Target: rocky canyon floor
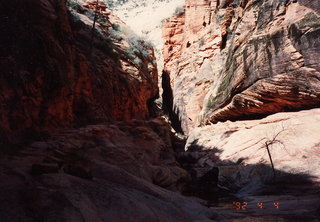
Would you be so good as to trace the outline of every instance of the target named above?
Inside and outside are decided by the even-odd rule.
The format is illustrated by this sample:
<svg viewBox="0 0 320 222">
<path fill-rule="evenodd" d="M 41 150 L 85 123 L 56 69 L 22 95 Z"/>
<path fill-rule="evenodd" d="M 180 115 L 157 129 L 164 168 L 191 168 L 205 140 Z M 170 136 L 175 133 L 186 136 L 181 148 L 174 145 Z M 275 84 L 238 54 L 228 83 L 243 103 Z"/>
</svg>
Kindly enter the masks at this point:
<svg viewBox="0 0 320 222">
<path fill-rule="evenodd" d="M 70 0 L 3 0 L 0 6 L 0 222 L 80 221 L 93 222 L 172 222 L 241 221 L 246 222 L 275 221 L 287 222 L 296 221 L 320 222 L 320 2 L 307 0 L 134 0 L 121 1 Z"/>
</svg>

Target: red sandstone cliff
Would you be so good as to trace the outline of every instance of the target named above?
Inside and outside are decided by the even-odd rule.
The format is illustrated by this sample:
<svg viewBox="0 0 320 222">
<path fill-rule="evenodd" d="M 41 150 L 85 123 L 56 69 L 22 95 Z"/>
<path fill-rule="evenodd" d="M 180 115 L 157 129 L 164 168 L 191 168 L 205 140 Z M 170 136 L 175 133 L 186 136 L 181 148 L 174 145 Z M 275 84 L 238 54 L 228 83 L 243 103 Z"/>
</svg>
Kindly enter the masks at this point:
<svg viewBox="0 0 320 222">
<path fill-rule="evenodd" d="M 172 90 L 172 108 L 179 117 L 182 129 L 188 136 L 185 153 L 180 153 L 182 159 L 193 159 L 193 164 L 189 165 L 198 181 L 204 180 L 204 185 L 217 174 L 216 180 L 208 186 L 209 191 L 215 184 L 233 191 L 239 197 L 249 197 L 275 193 L 282 193 L 281 186 L 286 186 L 285 190 L 290 192 L 298 187 L 298 193 L 306 199 L 307 190 L 304 186 L 310 186 L 311 193 L 319 191 L 320 137 L 319 120 L 320 90 L 320 1 L 300 0 L 296 1 L 286 0 L 187 0 L 183 14 L 173 16 L 163 26 L 165 70 L 163 74 Z M 307 213 L 303 217 L 317 217 L 310 211 L 319 211 L 319 205 L 315 203 L 315 208 L 305 207 Z M 291 205 L 290 209 L 295 209 L 299 206 L 293 206 L 284 197 L 283 201 Z M 267 214 L 276 214 L 279 212 L 270 212 Z M 273 189 L 267 184 L 273 184 Z"/>
<path fill-rule="evenodd" d="M 156 64 L 154 60 L 153 49 L 138 38 L 132 33 L 121 31 L 127 27 L 116 17 L 107 13 L 99 14 L 93 41 L 91 35 L 91 29 L 94 12 L 74 3 L 67 12 L 66 1 L 36 0 L 29 1 L 7 1 L 1 3 L 0 65 L 1 69 L 0 80 L 0 140 L 8 139 L 12 142 L 19 142 L 44 132 L 51 132 L 57 129 L 94 123 L 99 121 L 137 118 L 145 118 L 150 116 L 151 101 L 158 95 Z M 140 49 L 135 48 L 138 41 Z"/>
<path fill-rule="evenodd" d="M 292 183 L 295 191 L 296 173 L 305 173 L 312 182 L 319 180 L 319 109 L 289 113 L 279 113 L 257 120 L 219 123 L 197 128 L 189 136 L 186 147 L 190 152 L 175 153 L 175 148 L 180 147 L 182 142 L 173 137 L 167 124 L 162 119 L 118 121 L 133 118 L 145 118 L 152 115 L 151 103 L 158 91 L 156 70 L 151 47 L 137 37 L 115 16 L 101 8 L 93 40 L 91 34 L 93 12 L 72 1 L 67 12 L 64 1 L 44 0 L 12 0 L 6 4 L 0 3 L 1 16 L 0 57 L 1 70 L 0 81 L 0 139 L 6 138 L 17 142 L 45 131 L 52 135 L 20 148 L 18 154 L 3 154 L 0 148 L 0 218 L 4 221 L 148 221 L 227 221 L 244 216 L 243 211 L 224 216 L 225 206 L 219 213 L 216 207 L 208 208 L 197 202 L 207 205 L 211 202 L 194 200 L 168 190 L 184 191 L 192 176 L 190 195 L 204 194 L 208 198 L 214 198 L 221 193 L 217 185 L 232 189 L 243 189 L 241 194 L 251 195 L 249 205 L 266 200 L 270 203 L 281 200 L 285 208 L 275 209 L 275 214 L 287 214 L 291 219 L 297 215 L 301 218 L 317 217 L 320 208 L 318 190 L 305 199 L 310 190 L 302 187 L 304 194 L 297 197 L 288 195 L 287 183 Z M 319 102 L 318 21 L 319 8 L 317 3 L 286 1 L 191 1 L 187 2 L 185 15 L 177 15 L 165 24 L 165 38 L 166 74 L 170 74 L 174 97 L 174 108 L 181 118 L 183 129 L 186 133 L 198 122 L 244 118 L 286 110 L 317 106 Z M 279 131 L 276 143 L 270 145 L 278 176 L 291 176 L 289 182 L 286 177 L 279 182 L 284 184 L 285 196 L 254 196 L 263 193 L 271 194 L 273 188 L 265 187 L 263 182 L 268 182 L 271 171 L 268 167 L 268 157 L 264 145 Z M 271 212 L 257 208 L 256 212 L 251 208 L 249 214 L 260 216 Z M 180 161 L 191 173 L 187 173 L 176 160 L 177 155 Z M 69 129 L 70 127 L 91 124 L 83 127 Z M 62 128 L 69 128 L 56 133 L 52 132 Z"/>
<path fill-rule="evenodd" d="M 184 14 L 174 16 L 163 25 L 165 72 L 171 77 L 171 86 L 173 90 L 174 109 L 179 115 L 184 133 L 188 134 L 194 126 L 205 123 L 230 120 L 254 118 L 264 115 L 285 111 L 298 110 L 315 107 L 319 107 L 320 101 L 320 57 L 319 53 L 320 45 L 320 19 L 319 15 L 320 7 L 319 2 L 306 0 L 294 1 L 289 0 L 285 1 L 273 0 L 261 1 L 255 0 L 227 1 L 209 0 L 187 0 Z"/>
<path fill-rule="evenodd" d="M 0 25 L 1 34 L 0 39 L 0 105 L 0 215 L 1 221 L 133 221 L 209 221 L 220 216 L 213 210 L 206 208 L 195 201 L 168 190 L 180 191 L 189 178 L 188 173 L 180 167 L 175 158 L 174 147 L 175 143 L 168 124 L 160 119 L 149 119 L 152 115 L 152 102 L 158 96 L 157 73 L 152 46 L 138 37 L 119 19 L 100 7 L 94 37 L 92 37 L 92 21 L 95 16 L 93 11 L 71 0 L 67 11 L 66 1 L 46 0 L 11 0 L 0 3 L 1 20 Z M 16 152 L 12 143 L 20 143 L 37 136 L 39 141 L 23 146 Z M 10 141 L 5 150 L 3 145 L 5 140 Z"/>
</svg>

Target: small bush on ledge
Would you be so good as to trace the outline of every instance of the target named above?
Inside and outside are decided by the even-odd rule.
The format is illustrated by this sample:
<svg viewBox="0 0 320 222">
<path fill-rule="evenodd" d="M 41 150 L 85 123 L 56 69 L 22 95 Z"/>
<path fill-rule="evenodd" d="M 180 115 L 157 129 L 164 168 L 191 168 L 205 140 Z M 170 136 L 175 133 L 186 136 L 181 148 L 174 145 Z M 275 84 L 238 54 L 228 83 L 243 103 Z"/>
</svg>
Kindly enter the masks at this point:
<svg viewBox="0 0 320 222">
<path fill-rule="evenodd" d="M 183 15 L 184 13 L 184 8 L 182 7 L 177 7 L 175 10 L 175 14 L 178 15 Z"/>
</svg>

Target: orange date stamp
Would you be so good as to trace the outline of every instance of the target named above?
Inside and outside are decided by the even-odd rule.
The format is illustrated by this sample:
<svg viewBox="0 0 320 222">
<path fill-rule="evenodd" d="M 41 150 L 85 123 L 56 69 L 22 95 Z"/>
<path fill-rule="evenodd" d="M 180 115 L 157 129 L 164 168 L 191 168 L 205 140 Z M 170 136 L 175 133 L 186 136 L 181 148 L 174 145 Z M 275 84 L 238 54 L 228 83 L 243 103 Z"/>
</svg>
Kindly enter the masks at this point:
<svg viewBox="0 0 320 222">
<path fill-rule="evenodd" d="M 248 206 L 248 203 L 246 202 L 233 202 L 233 206 L 234 205 L 236 210 L 246 210 Z M 264 207 L 264 203 L 262 202 L 258 202 L 257 204 L 256 202 L 256 207 L 260 208 L 261 209 L 265 208 Z M 273 206 L 275 209 L 279 209 L 280 205 L 279 202 L 275 202 L 274 201 Z"/>
</svg>

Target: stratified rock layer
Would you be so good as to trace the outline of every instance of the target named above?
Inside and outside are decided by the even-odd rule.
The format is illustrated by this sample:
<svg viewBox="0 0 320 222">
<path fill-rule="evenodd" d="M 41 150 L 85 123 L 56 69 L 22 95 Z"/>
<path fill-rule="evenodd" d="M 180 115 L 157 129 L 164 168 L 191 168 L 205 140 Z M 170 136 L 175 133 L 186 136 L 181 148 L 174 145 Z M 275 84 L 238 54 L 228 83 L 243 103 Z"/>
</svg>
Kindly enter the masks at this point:
<svg viewBox="0 0 320 222">
<path fill-rule="evenodd" d="M 165 42 L 164 52 L 165 66 L 165 72 L 170 75 L 173 92 L 175 112 L 179 114 L 183 130 L 187 135 L 195 125 L 220 121 L 255 118 L 266 115 L 283 111 L 297 110 L 315 107 L 319 107 L 320 101 L 320 34 L 319 2 L 303 0 L 299 1 L 257 0 L 225 1 L 186 0 L 185 14 L 172 17 L 163 27 L 163 34 Z"/>
<path fill-rule="evenodd" d="M 145 118 L 150 116 L 150 109 L 152 101 L 158 94 L 156 65 L 154 61 L 152 48 L 139 39 L 132 33 L 127 37 L 120 29 L 125 29 L 125 25 L 115 16 L 98 13 L 96 29 L 92 38 L 92 28 L 94 12 L 73 1 L 67 12 L 66 1 L 33 0 L 27 1 L 20 1 L 14 0 L 1 3 L 0 65 L 1 69 L 0 82 L 0 141 L 5 139 L 11 142 L 19 142 L 44 132 L 51 132 L 57 129 L 88 124 L 100 121 L 139 118 Z M 132 43 L 139 42 L 140 51 L 134 50 Z"/>
</svg>

